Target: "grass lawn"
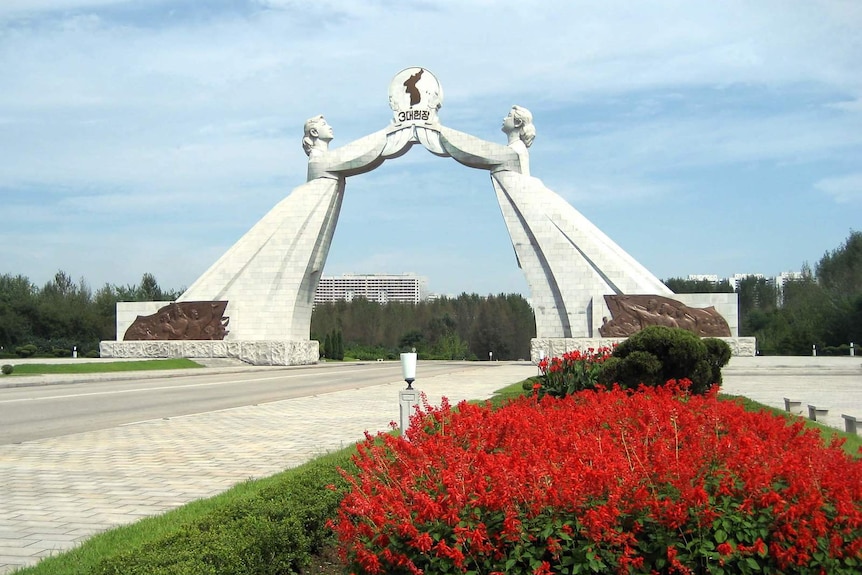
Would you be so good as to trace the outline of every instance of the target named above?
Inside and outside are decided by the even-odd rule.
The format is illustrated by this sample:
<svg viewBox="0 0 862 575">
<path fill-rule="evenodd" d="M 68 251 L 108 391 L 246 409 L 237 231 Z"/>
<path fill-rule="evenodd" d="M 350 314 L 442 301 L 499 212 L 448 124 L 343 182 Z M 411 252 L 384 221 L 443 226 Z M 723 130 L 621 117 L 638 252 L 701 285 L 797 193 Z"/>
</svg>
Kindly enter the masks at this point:
<svg viewBox="0 0 862 575">
<path fill-rule="evenodd" d="M 185 358 L 111 362 L 90 362 L 51 364 L 25 363 L 16 365 L 10 362 L 15 367 L 11 376 L 20 375 L 69 374 L 103 373 L 133 371 L 168 370 L 199 368 L 204 366 Z"/>
</svg>

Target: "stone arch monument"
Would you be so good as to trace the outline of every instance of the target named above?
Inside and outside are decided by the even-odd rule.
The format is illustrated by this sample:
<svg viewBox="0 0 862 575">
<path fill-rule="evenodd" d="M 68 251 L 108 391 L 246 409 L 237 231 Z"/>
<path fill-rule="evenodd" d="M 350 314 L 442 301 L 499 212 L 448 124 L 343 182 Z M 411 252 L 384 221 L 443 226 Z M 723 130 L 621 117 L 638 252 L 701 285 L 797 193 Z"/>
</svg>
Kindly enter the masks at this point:
<svg viewBox="0 0 862 575">
<path fill-rule="evenodd" d="M 335 134 L 322 115 L 309 119 L 304 126 L 303 148 L 308 156 L 307 179 L 260 220 L 174 302 L 118 303 L 116 342 L 101 342 L 102 357 L 235 357 L 254 364 L 291 365 L 314 363 L 319 359 L 319 343 L 310 339 L 310 322 L 315 291 L 324 268 L 339 215 L 347 178 L 375 169 L 385 161 L 402 155 L 418 143 L 434 154 L 489 173 L 521 269 L 527 280 L 536 317 L 537 337 L 533 342 L 533 357 L 595 346 L 614 338 L 622 338 L 652 323 L 683 326 L 704 335 L 736 336 L 736 294 L 710 294 L 714 300 L 684 301 L 562 198 L 529 173 L 529 148 L 536 133 L 529 110 L 515 105 L 502 122 L 506 144 L 485 141 L 441 124 L 438 114 L 443 102 L 443 89 L 432 73 L 423 68 L 405 68 L 394 77 L 388 90 L 393 121 L 383 129 L 339 148 L 329 149 Z M 716 301 L 714 297 L 730 295 L 734 301 Z"/>
</svg>

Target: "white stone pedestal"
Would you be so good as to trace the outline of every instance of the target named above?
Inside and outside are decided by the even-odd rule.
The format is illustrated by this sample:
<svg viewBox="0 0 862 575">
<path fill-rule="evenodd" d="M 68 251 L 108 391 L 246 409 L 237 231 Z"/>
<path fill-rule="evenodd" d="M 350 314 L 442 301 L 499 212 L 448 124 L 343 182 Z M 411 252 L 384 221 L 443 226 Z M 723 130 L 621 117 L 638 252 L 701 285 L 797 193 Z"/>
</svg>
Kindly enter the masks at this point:
<svg viewBox="0 0 862 575">
<path fill-rule="evenodd" d="M 538 363 L 543 357 L 560 357 L 565 353 L 576 350 L 584 352 L 590 349 L 597 349 L 603 347 L 612 347 L 627 338 L 532 338 L 531 343 L 531 362 Z M 724 340 L 730 346 L 733 356 L 755 356 L 756 350 L 756 337 L 723 337 L 718 339 Z"/>
<path fill-rule="evenodd" d="M 307 365 L 317 363 L 319 359 L 319 342 L 314 340 L 294 341 L 225 341 L 181 340 L 149 340 L 147 341 L 104 341 L 100 343 L 100 354 L 102 358 L 173 358 L 184 357 L 193 359 L 198 358 L 233 358 L 255 365 L 271 366 L 276 365 Z"/>
<path fill-rule="evenodd" d="M 414 389 L 399 390 L 399 424 L 402 437 L 409 427 L 410 418 L 415 412 L 415 408 L 419 403 L 419 391 Z"/>
</svg>

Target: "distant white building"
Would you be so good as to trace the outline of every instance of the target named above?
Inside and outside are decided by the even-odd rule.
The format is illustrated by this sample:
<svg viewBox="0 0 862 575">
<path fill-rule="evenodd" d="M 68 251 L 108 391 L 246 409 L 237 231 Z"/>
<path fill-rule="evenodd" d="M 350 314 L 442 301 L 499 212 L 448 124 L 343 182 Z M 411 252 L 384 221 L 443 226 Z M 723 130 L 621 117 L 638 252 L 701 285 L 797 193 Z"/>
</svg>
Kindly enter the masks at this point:
<svg viewBox="0 0 862 575">
<path fill-rule="evenodd" d="M 687 279 L 690 281 L 708 281 L 714 284 L 721 282 L 717 274 L 689 274 Z"/>
<path fill-rule="evenodd" d="M 775 277 L 775 284 L 779 289 L 783 289 L 786 283 L 790 281 L 795 281 L 804 279 L 804 276 L 802 272 L 796 272 L 790 271 L 788 272 L 783 272 Z"/>
<path fill-rule="evenodd" d="M 382 304 L 390 302 L 397 302 L 417 304 L 422 301 L 427 290 L 427 279 L 411 274 L 344 274 L 340 276 L 325 277 L 321 278 L 316 291 L 314 300 L 315 304 L 343 301 L 350 301 L 359 297 Z"/>
</svg>

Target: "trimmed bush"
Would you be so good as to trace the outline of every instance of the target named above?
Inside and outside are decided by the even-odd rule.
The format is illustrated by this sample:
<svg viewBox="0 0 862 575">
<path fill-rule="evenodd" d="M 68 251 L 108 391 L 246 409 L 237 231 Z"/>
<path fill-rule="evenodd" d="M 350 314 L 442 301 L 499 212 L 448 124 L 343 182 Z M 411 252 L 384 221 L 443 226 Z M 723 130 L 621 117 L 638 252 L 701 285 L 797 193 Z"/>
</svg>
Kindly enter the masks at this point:
<svg viewBox="0 0 862 575">
<path fill-rule="evenodd" d="M 15 349 L 15 353 L 22 358 L 27 358 L 35 355 L 38 350 L 37 346 L 32 344 L 28 344 L 26 345 L 20 346 Z"/>
<path fill-rule="evenodd" d="M 14 366 L 9 364 L 5 364 L 0 367 L 0 372 L 5 375 L 9 375 L 13 373 L 14 369 Z"/>
<path fill-rule="evenodd" d="M 714 340 L 719 344 L 707 344 L 696 335 L 684 329 L 661 326 L 650 326 L 629 337 L 614 349 L 611 360 L 604 364 L 599 380 L 606 384 L 617 383 L 625 388 L 634 389 L 642 384 L 653 387 L 662 385 L 669 380 L 688 378 L 691 382 L 691 393 L 703 394 L 714 384 L 721 384 L 720 370 L 730 358 L 729 347 L 720 340 Z M 710 354 L 710 350 L 714 350 L 715 358 Z"/>
<path fill-rule="evenodd" d="M 722 383 L 721 368 L 725 366 L 730 360 L 732 355 L 732 351 L 730 347 L 725 341 L 715 338 L 706 338 L 701 341 L 706 345 L 707 353 L 707 359 L 712 369 L 712 381 L 720 385 Z"/>
</svg>

